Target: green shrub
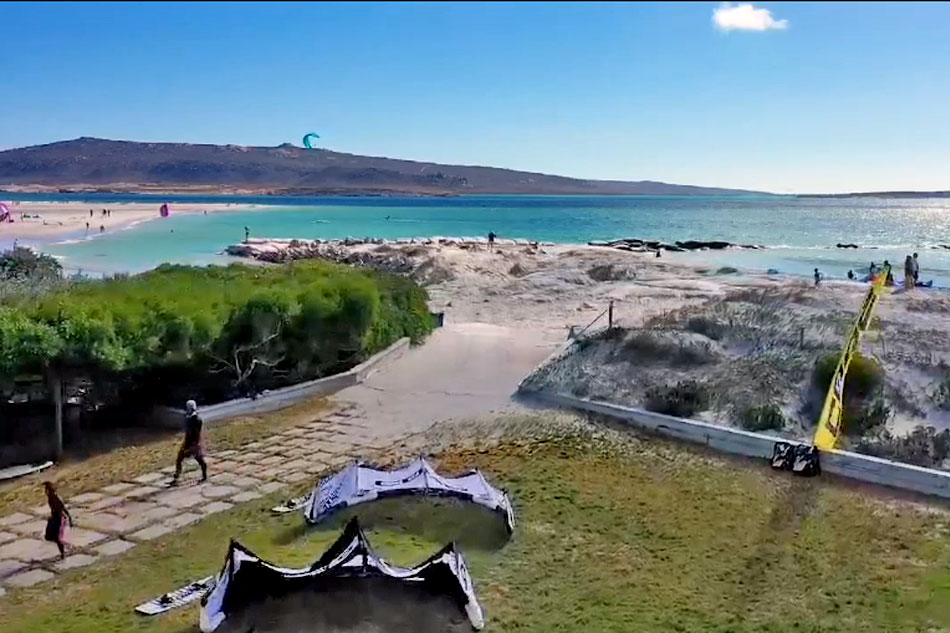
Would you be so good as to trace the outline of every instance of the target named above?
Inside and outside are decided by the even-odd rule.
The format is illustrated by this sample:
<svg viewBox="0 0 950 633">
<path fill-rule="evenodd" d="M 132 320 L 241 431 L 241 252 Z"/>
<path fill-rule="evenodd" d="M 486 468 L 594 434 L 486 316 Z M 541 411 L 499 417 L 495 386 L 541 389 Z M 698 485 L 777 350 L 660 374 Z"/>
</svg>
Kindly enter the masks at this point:
<svg viewBox="0 0 950 633">
<path fill-rule="evenodd" d="M 698 316 L 688 319 L 685 326 L 687 330 L 704 335 L 708 338 L 717 341 L 721 340 L 724 336 L 727 329 L 725 325 L 707 317 Z"/>
<path fill-rule="evenodd" d="M 895 437 L 885 429 L 875 437 L 862 440 L 853 447 L 856 451 L 862 453 L 926 467 L 940 466 L 950 455 L 950 430 L 936 431 L 935 427 L 918 425 L 906 436 Z"/>
<path fill-rule="evenodd" d="M 875 359 L 855 353 L 851 360 L 845 380 L 844 393 L 845 405 L 862 402 L 880 390 L 884 383 L 884 371 L 880 365 Z M 818 359 L 813 372 L 813 381 L 823 394 L 827 391 L 836 370 L 839 358 L 839 354 L 829 354 Z"/>
<path fill-rule="evenodd" d="M 410 280 L 379 272 L 314 261 L 263 268 L 238 265 L 201 268 L 168 264 L 136 276 L 72 282 L 39 296 L 26 294 L 4 295 L 0 302 L 0 379 L 49 367 L 81 377 L 104 373 L 119 382 L 134 383 L 141 396 L 165 399 L 161 394 L 185 392 L 220 397 L 248 382 L 261 389 L 278 387 L 345 369 L 405 336 L 418 343 L 434 326 L 425 291 Z"/>
<path fill-rule="evenodd" d="M 647 410 L 674 416 L 688 418 L 709 407 L 709 393 L 705 386 L 692 380 L 678 382 L 675 386 L 660 386 L 649 389 L 645 395 L 645 406 Z"/>
<path fill-rule="evenodd" d="M 937 408 L 944 410 L 950 410 L 950 374 L 943 377 L 938 383 L 931 396 L 932 400 Z"/>
<path fill-rule="evenodd" d="M 681 341 L 671 340 L 661 333 L 645 332 L 637 332 L 626 339 L 623 346 L 624 351 L 635 355 L 637 360 L 650 361 L 665 361 L 673 365 L 692 366 L 710 363 L 716 360 L 715 354 L 707 342 Z"/>
<path fill-rule="evenodd" d="M 761 405 L 748 405 L 742 408 L 739 413 L 739 424 L 743 429 L 751 431 L 778 430 L 783 428 L 785 424 L 785 419 L 778 405 L 774 403 L 768 403 Z"/>
<path fill-rule="evenodd" d="M 846 417 L 843 432 L 850 437 L 861 437 L 869 433 L 885 429 L 892 414 L 891 409 L 881 392 L 871 400 L 857 411 L 851 412 L 845 410 Z"/>
<path fill-rule="evenodd" d="M 44 254 L 39 254 L 28 248 L 19 247 L 0 253 L 0 281 L 14 281 L 18 280 L 32 283 L 59 280 L 62 275 L 62 267 L 54 257 Z"/>
<path fill-rule="evenodd" d="M 884 373 L 882 366 L 875 360 L 857 353 L 852 358 L 845 380 L 843 404 L 843 430 L 846 435 L 853 437 L 859 437 L 871 431 L 885 426 L 892 412 L 883 395 Z M 819 359 L 816 363 L 813 375 L 813 382 L 824 398 L 838 364 L 838 355 L 829 354 Z"/>
</svg>

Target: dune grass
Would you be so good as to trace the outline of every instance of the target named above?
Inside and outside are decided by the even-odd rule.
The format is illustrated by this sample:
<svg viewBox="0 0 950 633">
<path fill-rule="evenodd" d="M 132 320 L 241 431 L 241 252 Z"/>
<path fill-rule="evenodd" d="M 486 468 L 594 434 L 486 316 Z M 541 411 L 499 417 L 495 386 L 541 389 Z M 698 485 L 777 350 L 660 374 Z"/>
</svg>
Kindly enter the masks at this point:
<svg viewBox="0 0 950 633">
<path fill-rule="evenodd" d="M 723 459 L 656 439 L 612 441 L 574 438 L 511 442 L 486 450 L 448 449 L 434 460 L 449 472 L 477 465 L 511 494 L 519 517 L 515 535 L 507 544 L 470 526 L 498 529 L 480 510 L 432 500 L 391 501 L 355 511 L 369 524 L 368 535 L 381 554 L 402 565 L 419 561 L 461 533 L 461 541 L 491 631 L 677 631 L 681 632 L 826 631 L 944 631 L 950 624 L 950 514 L 845 486 L 833 479 L 800 479 L 756 463 Z M 133 605 L 219 568 L 232 535 L 260 554 L 286 566 L 307 563 L 335 538 L 346 516 L 318 529 L 304 530 L 299 515 L 273 519 L 264 511 L 277 499 L 273 496 L 212 517 L 182 532 L 139 546 L 125 554 L 34 588 L 13 591 L 0 602 L 0 629 L 6 633 L 135 631 L 182 632 L 196 630 L 196 606 L 160 618 L 140 618 L 132 612 Z"/>
</svg>

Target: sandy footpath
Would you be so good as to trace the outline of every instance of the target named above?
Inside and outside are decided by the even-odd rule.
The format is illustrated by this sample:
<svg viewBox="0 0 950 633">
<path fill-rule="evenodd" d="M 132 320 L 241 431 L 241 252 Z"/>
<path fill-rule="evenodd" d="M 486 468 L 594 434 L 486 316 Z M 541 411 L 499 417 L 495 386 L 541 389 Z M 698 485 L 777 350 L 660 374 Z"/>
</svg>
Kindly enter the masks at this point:
<svg viewBox="0 0 950 633">
<path fill-rule="evenodd" d="M 84 233 L 88 228 L 89 234 L 114 231 L 136 224 L 158 218 L 160 203 L 152 202 L 135 203 L 73 202 L 6 202 L 14 217 L 14 223 L 0 223 L 0 241 L 7 242 L 14 240 L 48 240 Z M 190 214 L 245 210 L 258 205 L 248 205 L 213 203 L 177 203 L 170 205 L 171 214 Z M 103 215 L 103 209 L 109 210 L 109 215 Z"/>
</svg>

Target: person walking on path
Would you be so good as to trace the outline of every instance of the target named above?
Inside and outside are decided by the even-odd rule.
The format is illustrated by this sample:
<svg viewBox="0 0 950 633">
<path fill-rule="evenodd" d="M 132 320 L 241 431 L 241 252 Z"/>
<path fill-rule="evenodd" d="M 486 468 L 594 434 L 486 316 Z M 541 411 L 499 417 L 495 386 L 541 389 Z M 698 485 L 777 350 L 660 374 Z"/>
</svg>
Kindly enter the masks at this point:
<svg viewBox="0 0 950 633">
<path fill-rule="evenodd" d="M 55 543 L 59 550 L 61 559 L 65 559 L 65 548 L 67 524 L 72 527 L 73 521 L 69 512 L 64 503 L 57 494 L 54 486 L 51 482 L 47 481 L 43 483 L 50 511 L 50 516 L 47 522 L 44 536 L 45 540 Z"/>
<path fill-rule="evenodd" d="M 200 467 L 202 472 L 202 481 L 207 481 L 207 466 L 203 454 L 201 443 L 202 420 L 198 414 L 197 405 L 194 400 L 188 400 L 186 404 L 185 427 L 185 436 L 177 455 L 175 471 L 171 485 L 176 485 L 181 474 L 183 462 L 187 457 L 193 457 Z"/>
</svg>

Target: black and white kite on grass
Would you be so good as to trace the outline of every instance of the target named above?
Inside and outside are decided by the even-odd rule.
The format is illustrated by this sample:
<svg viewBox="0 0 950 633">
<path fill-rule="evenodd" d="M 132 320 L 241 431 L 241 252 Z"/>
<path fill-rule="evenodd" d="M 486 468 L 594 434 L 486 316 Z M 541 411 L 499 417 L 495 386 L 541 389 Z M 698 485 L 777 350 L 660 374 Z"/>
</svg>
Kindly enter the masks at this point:
<svg viewBox="0 0 950 633">
<path fill-rule="evenodd" d="M 477 469 L 455 477 L 447 477 L 439 474 L 425 459 L 421 457 L 402 467 L 392 470 L 377 469 L 358 462 L 352 463 L 342 470 L 320 481 L 304 505 L 304 510 L 307 522 L 313 524 L 318 523 L 338 510 L 389 496 L 408 495 L 424 495 L 454 497 L 475 503 L 503 515 L 508 533 L 512 533 L 514 526 L 514 513 L 507 494 L 491 486 Z"/>
<path fill-rule="evenodd" d="M 232 540 L 223 569 L 216 578 L 214 585 L 201 600 L 200 629 L 205 633 L 213 632 L 229 618 L 238 617 L 244 610 L 271 599 L 284 597 L 299 592 L 316 591 L 329 586 L 337 587 L 351 579 L 380 578 L 423 588 L 432 593 L 450 596 L 465 613 L 474 629 L 479 630 L 484 626 L 483 613 L 475 595 L 474 588 L 462 555 L 451 543 L 420 564 L 411 568 L 395 567 L 374 553 L 355 517 L 346 526 L 341 535 L 317 561 L 308 567 L 299 569 L 283 568 L 262 560 Z"/>
</svg>

